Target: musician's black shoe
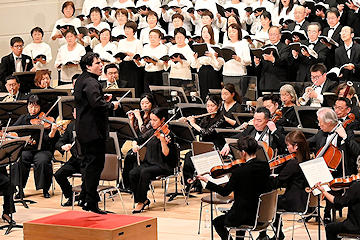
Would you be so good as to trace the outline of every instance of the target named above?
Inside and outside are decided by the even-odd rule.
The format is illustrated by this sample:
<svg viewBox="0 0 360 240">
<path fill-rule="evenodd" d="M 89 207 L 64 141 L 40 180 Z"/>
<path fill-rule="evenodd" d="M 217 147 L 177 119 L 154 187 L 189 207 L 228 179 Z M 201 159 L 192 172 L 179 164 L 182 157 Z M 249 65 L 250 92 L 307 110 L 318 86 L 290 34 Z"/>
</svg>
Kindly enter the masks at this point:
<svg viewBox="0 0 360 240">
<path fill-rule="evenodd" d="M 260 232 L 259 236 L 255 239 L 257 240 L 270 240 L 270 238 L 266 233 L 266 231 L 262 231 L 264 232 Z"/>
<path fill-rule="evenodd" d="M 270 240 L 281 240 L 285 239 L 285 236 L 283 232 L 280 232 L 279 234 L 279 238 L 277 239 L 276 236 L 273 236 Z"/>
<path fill-rule="evenodd" d="M 331 218 L 325 217 L 323 220 L 323 221 L 325 225 L 331 223 Z"/>
<path fill-rule="evenodd" d="M 20 197 L 20 192 L 19 190 L 15 196 L 15 199 L 20 199 L 21 195 Z M 25 195 L 23 191 L 22 190 L 22 195 L 24 199 L 25 197 Z"/>
<path fill-rule="evenodd" d="M 89 204 L 87 201 L 82 208 L 82 209 L 86 211 L 90 211 L 98 214 L 107 214 L 107 212 L 103 210 L 98 207 L 98 204 Z"/>
<path fill-rule="evenodd" d="M 61 205 L 64 207 L 72 206 L 72 198 L 71 197 L 67 200 L 68 201 Z"/>
<path fill-rule="evenodd" d="M 48 191 L 43 191 L 43 194 L 44 198 L 50 198 L 50 195 Z"/>
</svg>

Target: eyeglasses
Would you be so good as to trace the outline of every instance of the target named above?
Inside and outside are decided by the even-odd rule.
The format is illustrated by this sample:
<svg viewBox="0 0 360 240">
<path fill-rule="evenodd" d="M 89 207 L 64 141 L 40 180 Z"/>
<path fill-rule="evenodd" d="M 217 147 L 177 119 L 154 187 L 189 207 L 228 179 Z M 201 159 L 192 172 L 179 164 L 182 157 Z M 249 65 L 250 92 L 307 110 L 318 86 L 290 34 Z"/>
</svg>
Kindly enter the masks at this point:
<svg viewBox="0 0 360 240">
<path fill-rule="evenodd" d="M 341 111 L 346 109 L 349 107 L 342 108 L 344 107 L 337 106 L 335 105 L 333 106 L 334 110 L 340 110 Z"/>
<path fill-rule="evenodd" d="M 311 80 L 315 80 L 316 81 L 324 75 L 322 74 L 323 75 L 315 76 L 311 76 Z"/>
<path fill-rule="evenodd" d="M 6 84 L 6 86 L 11 87 L 13 88 L 17 86 L 19 84 L 14 83 L 12 84 Z"/>
<path fill-rule="evenodd" d="M 107 75 L 114 75 L 118 74 L 118 72 L 107 72 Z"/>
<path fill-rule="evenodd" d="M 14 45 L 13 48 L 19 48 L 19 49 L 24 47 L 22 46 L 24 45 Z"/>
</svg>

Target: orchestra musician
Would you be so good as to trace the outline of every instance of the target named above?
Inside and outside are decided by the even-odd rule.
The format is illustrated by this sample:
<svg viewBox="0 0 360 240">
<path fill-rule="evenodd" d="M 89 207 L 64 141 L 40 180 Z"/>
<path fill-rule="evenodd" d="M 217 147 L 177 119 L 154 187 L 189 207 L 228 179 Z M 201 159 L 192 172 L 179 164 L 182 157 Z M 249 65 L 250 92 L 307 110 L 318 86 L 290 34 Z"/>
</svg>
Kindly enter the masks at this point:
<svg viewBox="0 0 360 240">
<path fill-rule="evenodd" d="M 132 143 L 132 149 L 136 154 L 140 149 L 138 144 L 143 144 L 147 139 L 151 138 L 146 144 L 146 153 L 144 158 L 140 165 L 129 172 L 131 188 L 134 195 L 134 202 L 137 203 L 133 212 L 133 214 L 139 213 L 143 211 L 145 207 L 150 205 L 150 200 L 146 197 L 150 182 L 158 176 L 163 175 L 168 175 L 172 174 L 177 161 L 176 150 L 173 134 L 169 130 L 169 133 L 159 131 L 165 124 L 168 119 L 167 109 L 161 108 L 155 108 L 150 111 L 150 121 L 153 129 L 140 136 L 137 140 Z"/>
<path fill-rule="evenodd" d="M 330 192 L 326 192 L 324 188 L 319 184 L 321 183 L 316 184 L 317 189 L 319 189 L 326 198 L 338 208 L 344 207 L 348 207 L 348 211 L 347 218 L 342 222 L 335 222 L 327 224 L 325 228 L 326 234 L 326 240 L 341 240 L 336 236 L 340 233 L 347 233 L 360 234 L 360 213 L 359 209 L 360 199 L 360 182 L 356 181 L 358 182 L 353 182 L 343 195 L 337 196 L 332 195 Z"/>
<path fill-rule="evenodd" d="M 145 93 L 140 96 L 140 104 L 141 110 L 137 109 L 130 111 L 127 115 L 130 121 L 131 126 L 133 127 L 136 132 L 138 136 L 142 135 L 152 129 L 150 118 L 150 111 L 156 107 L 155 98 L 149 93 Z M 124 160 L 124 166 L 122 174 L 124 188 L 129 190 L 130 186 L 129 173 L 137 164 L 137 159 L 132 150 L 129 150 Z"/>
<path fill-rule="evenodd" d="M 281 113 L 282 111 L 282 116 L 276 123 L 281 126 L 286 127 L 297 127 L 299 124 L 294 107 L 297 103 L 297 97 L 296 92 L 292 85 L 288 84 L 284 84 L 280 89 L 280 96 L 282 104 Z"/>
<path fill-rule="evenodd" d="M 112 63 L 108 64 L 104 67 L 104 72 L 107 79 L 106 81 L 102 81 L 101 84 L 102 88 L 105 89 L 117 89 L 121 87 L 125 87 L 126 83 L 127 82 L 119 80 L 119 69 L 116 64 Z"/>
<path fill-rule="evenodd" d="M 339 84 L 335 92 L 335 95 L 339 97 L 338 98 L 342 97 L 346 97 L 346 98 L 350 100 L 351 106 L 351 111 L 355 116 L 358 121 L 360 121 L 360 112 L 358 96 L 357 96 L 355 88 L 353 86 L 349 86 L 348 83 L 343 83 Z M 344 95 L 348 87 L 349 89 L 347 95 L 345 96 Z"/>
<path fill-rule="evenodd" d="M 67 206 L 72 206 L 73 202 L 72 194 L 72 187 L 68 179 L 70 177 L 75 173 L 80 173 L 80 164 L 81 160 L 79 157 L 76 146 L 75 147 L 73 143 L 75 140 L 73 132 L 75 131 L 76 112 L 76 108 L 73 108 L 72 114 L 75 120 L 68 124 L 66 129 L 64 133 L 60 138 L 55 145 L 56 150 L 57 150 L 62 154 L 67 153 L 71 153 L 71 157 L 55 172 L 54 176 L 62 191 L 64 197 L 68 199 L 62 206 L 66 207 Z M 82 197 L 78 197 L 79 200 Z M 81 204 L 78 205 L 81 206 Z"/>
<path fill-rule="evenodd" d="M 52 89 L 52 87 L 50 87 L 51 79 L 51 72 L 48 70 L 38 70 L 35 75 L 34 82 L 36 86 L 40 89 Z"/>
<path fill-rule="evenodd" d="M 12 53 L 3 57 L 1 60 L 0 67 L 0 77 L 1 91 L 5 91 L 5 78 L 10 75 L 11 75 L 15 72 L 34 71 L 36 70 L 33 65 L 32 60 L 29 56 L 23 54 L 24 40 L 20 37 L 13 37 L 10 41 L 10 46 Z"/>
<path fill-rule="evenodd" d="M 279 96 L 274 94 L 270 94 L 272 95 L 266 95 L 262 98 L 263 102 L 263 106 L 267 108 L 270 112 L 270 116 L 272 117 L 276 112 L 279 108 L 280 102 Z"/>
<path fill-rule="evenodd" d="M 18 77 L 13 75 L 10 75 L 5 78 L 5 86 L 8 93 L 8 94 L 0 100 L 3 102 L 9 102 L 21 100 L 25 100 L 27 99 L 27 95 L 19 91 L 20 89 L 20 81 Z"/>
<path fill-rule="evenodd" d="M 223 196 L 227 196 L 232 192 L 234 192 L 234 202 L 231 208 L 227 213 L 216 218 L 213 221 L 214 226 L 218 234 L 222 240 L 228 239 L 228 232 L 224 226 L 232 226 L 236 227 L 242 225 L 254 224 L 257 209 L 259 196 L 266 191 L 269 181 L 269 177 L 270 171 L 268 162 L 257 159 L 256 152 L 259 147 L 255 139 L 249 136 L 241 136 L 237 142 L 241 157 L 247 162 L 233 169 L 229 182 L 224 186 L 220 186 L 210 181 L 204 176 L 197 176 L 197 178 L 206 183 L 206 188 Z M 245 232 L 237 231 L 236 236 L 244 236 Z"/>
<path fill-rule="evenodd" d="M 353 131 L 350 129 L 345 129 L 341 126 L 337 127 L 339 123 L 337 115 L 332 109 L 328 108 L 320 108 L 317 112 L 317 116 L 319 123 L 320 129 L 317 134 L 309 138 L 308 140 L 310 148 L 315 147 L 316 152 L 322 147 L 335 135 L 337 135 L 334 139 L 332 143 L 333 145 L 344 152 L 344 163 L 341 162 L 335 171 L 332 172 L 333 177 L 341 177 L 343 174 L 343 170 L 342 165 L 346 166 L 344 170 L 345 175 L 349 175 L 357 173 L 356 160 L 357 157 L 360 153 L 360 148 L 355 139 Z M 332 207 L 328 202 L 324 211 L 324 222 L 330 222 L 331 218 L 330 211 Z"/>
<path fill-rule="evenodd" d="M 225 83 L 221 91 L 221 97 L 223 101 L 223 105 L 221 107 L 221 112 L 226 122 L 227 127 L 236 128 L 238 125 L 233 115 L 233 113 L 239 113 L 244 111 L 242 106 L 241 105 L 241 98 L 239 94 L 235 89 L 235 88 L 234 84 L 230 83 Z"/>
<path fill-rule="evenodd" d="M 337 99 L 333 107 L 334 110 L 340 122 L 343 122 L 349 119 L 349 114 L 352 112 L 350 100 L 349 99 L 340 97 L 340 98 Z M 347 124 L 345 129 L 349 129 L 356 130 L 360 129 L 360 123 L 356 118 L 354 121 L 348 124 Z"/>
<path fill-rule="evenodd" d="M 296 153 L 295 157 L 283 163 L 283 165 L 278 167 L 279 170 L 277 176 L 270 176 L 270 183 L 271 189 L 285 188 L 285 193 L 278 196 L 278 202 L 277 209 L 283 209 L 288 212 L 304 212 L 307 202 L 308 195 L 304 189 L 308 186 L 304 175 L 299 165 L 301 163 L 309 160 L 310 156 L 309 147 L 304 134 L 299 129 L 286 134 L 285 141 L 290 154 Z M 286 237 L 282 231 L 282 224 L 278 230 L 279 234 L 279 239 L 282 240 Z M 274 227 L 277 228 L 280 215 L 278 213 L 273 224 Z M 268 239 L 266 235 L 266 231 L 262 231 L 258 239 Z M 276 239 L 276 237 L 271 239 Z"/>
<path fill-rule="evenodd" d="M 74 92 L 76 112 L 76 122 L 75 127 L 78 140 L 80 144 L 83 168 L 82 175 L 82 195 L 84 203 L 83 210 L 90 211 L 101 214 L 107 214 L 98 207 L 99 196 L 97 192 L 97 187 L 99 183 L 101 173 L 103 169 L 105 161 L 105 152 L 108 122 L 108 111 L 115 110 L 119 107 L 119 102 L 110 102 L 111 96 L 105 99 L 100 84 L 97 79 L 102 73 L 102 65 L 98 54 L 90 52 L 85 55 L 81 58 L 80 65 L 83 72 L 76 80 Z"/>
<path fill-rule="evenodd" d="M 20 174 L 22 174 L 22 188 L 25 188 L 28 179 L 31 166 L 33 164 L 35 182 L 36 190 L 42 189 L 44 198 L 50 198 L 50 195 L 48 191 L 51 185 L 53 172 L 52 167 L 52 159 L 54 151 L 54 146 L 60 136 L 59 132 L 57 131 L 58 127 L 56 124 L 52 124 L 50 129 L 44 129 L 43 138 L 42 143 L 41 150 L 28 150 L 22 152 L 22 161 L 16 162 L 13 166 L 13 173 L 12 177 L 15 184 L 19 188 L 19 192 L 15 198 L 20 198 L 20 191 L 24 191 L 20 187 Z M 21 115 L 13 125 L 14 126 L 27 125 L 31 125 L 31 120 L 38 118 L 41 111 L 40 100 L 37 95 L 30 95 L 27 101 L 27 107 L 28 113 L 24 115 Z M 22 165 L 20 169 L 20 164 Z M 25 196 L 24 194 L 21 196 Z"/>
</svg>

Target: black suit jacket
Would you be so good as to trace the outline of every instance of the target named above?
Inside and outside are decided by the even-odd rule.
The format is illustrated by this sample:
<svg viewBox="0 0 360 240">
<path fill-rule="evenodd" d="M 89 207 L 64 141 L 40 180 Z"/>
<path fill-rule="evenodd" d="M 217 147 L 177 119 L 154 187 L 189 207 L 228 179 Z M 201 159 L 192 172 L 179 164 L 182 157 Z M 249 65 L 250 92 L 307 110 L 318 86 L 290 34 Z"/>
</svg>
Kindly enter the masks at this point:
<svg viewBox="0 0 360 240">
<path fill-rule="evenodd" d="M 64 145 L 68 144 L 72 144 L 75 139 L 74 140 L 74 136 L 73 131 L 75 131 L 75 121 L 72 121 L 72 122 L 68 124 L 66 129 L 62 136 L 59 139 L 55 145 L 55 149 L 59 151 L 62 155 L 63 154 L 66 152 L 60 148 Z M 73 157 L 77 156 L 76 145 L 74 145 L 71 149 L 70 151 L 72 156 Z M 71 157 L 69 160 L 72 159 Z"/>
<path fill-rule="evenodd" d="M 29 95 L 21 92 L 20 91 L 15 100 L 16 101 L 23 100 L 27 100 L 27 99 Z M 10 96 L 10 94 L 7 94 L 7 95 L 1 98 L 0 101 L 0 102 L 4 100 L 7 96 Z"/>
<path fill-rule="evenodd" d="M 326 92 L 335 92 L 336 89 L 338 85 L 339 84 L 335 81 L 331 81 L 330 79 L 326 79 L 326 80 L 323 87 L 321 91 L 321 95 L 322 94 Z M 309 106 L 311 104 L 312 100 L 311 98 L 307 103 L 306 105 Z M 304 95 L 306 88 L 304 88 L 304 90 L 302 94 L 303 95 Z"/>
<path fill-rule="evenodd" d="M 343 143 L 342 141 L 343 139 L 338 135 L 337 142 L 337 146 L 339 149 L 344 151 L 344 156 L 345 160 L 344 164 L 345 168 L 345 175 L 349 175 L 357 173 L 356 160 L 360 153 L 360 147 L 355 140 L 354 132 L 350 129 L 346 129 L 347 137 Z M 315 147 L 316 152 L 322 147 L 326 144 L 327 134 L 320 130 L 313 136 L 308 139 L 309 145 L 311 148 Z M 338 177 L 342 176 L 342 163 L 340 163 L 336 171 L 332 173 L 334 177 Z"/>
<path fill-rule="evenodd" d="M 347 24 L 345 25 L 352 27 L 354 29 L 354 33 L 355 37 L 360 37 L 360 15 L 359 13 L 355 13 L 354 10 L 349 10 L 347 13 Z"/>
<path fill-rule="evenodd" d="M 104 100 L 102 89 L 100 84 L 97 79 L 98 77 L 97 75 L 90 73 L 86 71 L 81 74 L 77 80 L 75 84 L 75 88 L 74 95 L 75 99 L 76 115 L 76 122 L 75 126 L 77 135 L 77 137 L 81 143 L 85 143 L 99 139 L 106 139 L 107 134 L 108 120 L 108 114 L 109 110 L 113 109 L 113 104 Z"/>
<path fill-rule="evenodd" d="M 360 75 L 359 77 L 360 71 L 360 45 L 358 44 L 353 43 L 353 45 L 351 48 L 351 54 L 350 59 L 349 59 L 344 45 L 340 46 L 339 48 L 335 50 L 335 63 L 336 67 L 340 67 L 345 64 L 350 63 L 354 64 L 355 68 L 356 69 L 352 70 L 343 69 L 343 76 L 339 79 L 342 81 L 346 81 L 359 82 L 360 80 Z"/>
<path fill-rule="evenodd" d="M 11 54 L 5 56 L 1 59 L 0 68 L 0 80 L 2 84 L 2 87 L 6 86 L 4 81 L 7 76 L 12 75 L 15 71 L 15 61 L 13 55 L 13 53 L 9 53 Z M 22 59 L 22 66 L 24 71 L 29 71 L 33 68 L 32 59 L 28 56 L 23 54 L 21 55 Z M 29 63 L 28 63 L 26 68 L 25 69 L 27 59 L 29 59 Z"/>
<path fill-rule="evenodd" d="M 300 30 L 305 30 L 303 31 L 307 32 L 307 28 L 309 24 L 309 22 L 305 20 L 303 24 L 301 25 Z M 288 26 L 288 30 L 293 31 L 294 31 L 295 26 L 298 25 L 294 22 L 290 23 Z"/>
<path fill-rule="evenodd" d="M 267 61 L 262 60 L 258 67 L 261 68 L 261 73 L 260 84 L 259 89 L 263 91 L 266 90 L 270 91 L 274 90 L 278 91 L 281 85 L 280 82 L 288 81 L 287 76 L 287 68 L 292 60 L 290 57 L 290 47 L 280 41 L 276 46 L 279 53 L 279 57 L 276 57 L 274 63 Z"/>
<path fill-rule="evenodd" d="M 234 169 L 228 183 L 223 187 L 215 184 L 209 181 L 206 186 L 207 189 L 218 193 L 223 196 L 227 196 L 232 192 L 234 192 L 234 202 L 230 210 L 225 215 L 225 225 L 230 226 L 238 226 L 244 224 L 254 224 L 255 219 L 259 195 L 267 191 L 270 171 L 268 163 L 255 158 L 250 160 L 246 163 Z"/>
<path fill-rule="evenodd" d="M 311 77 L 310 70 L 311 66 L 315 64 L 316 63 L 324 63 L 325 61 L 329 50 L 326 45 L 322 43 L 318 40 L 313 49 L 318 55 L 318 59 L 311 56 L 307 57 L 299 53 L 298 58 L 294 60 L 294 64 L 297 64 L 298 68 L 296 81 L 298 82 L 302 82 L 311 81 Z M 302 41 L 301 42 L 301 43 L 308 46 L 309 42 L 306 40 Z"/>
<path fill-rule="evenodd" d="M 329 70 L 335 66 L 335 51 L 337 48 L 336 46 L 332 45 L 331 46 L 331 50 L 330 48 L 326 59 L 325 64 L 328 70 Z M 341 40 L 340 33 L 343 26 L 340 24 L 335 30 L 334 28 L 334 32 L 331 38 L 341 46 L 342 44 L 343 46 L 343 41 Z M 330 27 L 325 27 L 322 33 L 323 36 L 327 36 L 330 29 Z"/>
<path fill-rule="evenodd" d="M 117 80 L 116 82 L 118 87 L 120 88 L 124 88 L 126 86 L 126 82 L 122 80 Z M 107 81 L 102 81 L 100 82 L 102 89 L 105 89 L 107 86 Z"/>
</svg>

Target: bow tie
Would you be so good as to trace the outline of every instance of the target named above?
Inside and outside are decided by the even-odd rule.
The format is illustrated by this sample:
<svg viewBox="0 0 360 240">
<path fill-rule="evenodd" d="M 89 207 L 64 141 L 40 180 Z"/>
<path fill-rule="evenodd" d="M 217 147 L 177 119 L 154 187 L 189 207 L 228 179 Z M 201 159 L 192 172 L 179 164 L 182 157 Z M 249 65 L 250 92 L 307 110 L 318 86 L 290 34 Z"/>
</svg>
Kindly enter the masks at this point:
<svg viewBox="0 0 360 240">
<path fill-rule="evenodd" d="M 16 57 L 16 60 L 21 60 L 23 58 L 21 57 Z"/>
<path fill-rule="evenodd" d="M 333 134 L 335 132 L 333 131 L 331 132 L 324 132 L 324 135 L 327 137 Z"/>
</svg>

